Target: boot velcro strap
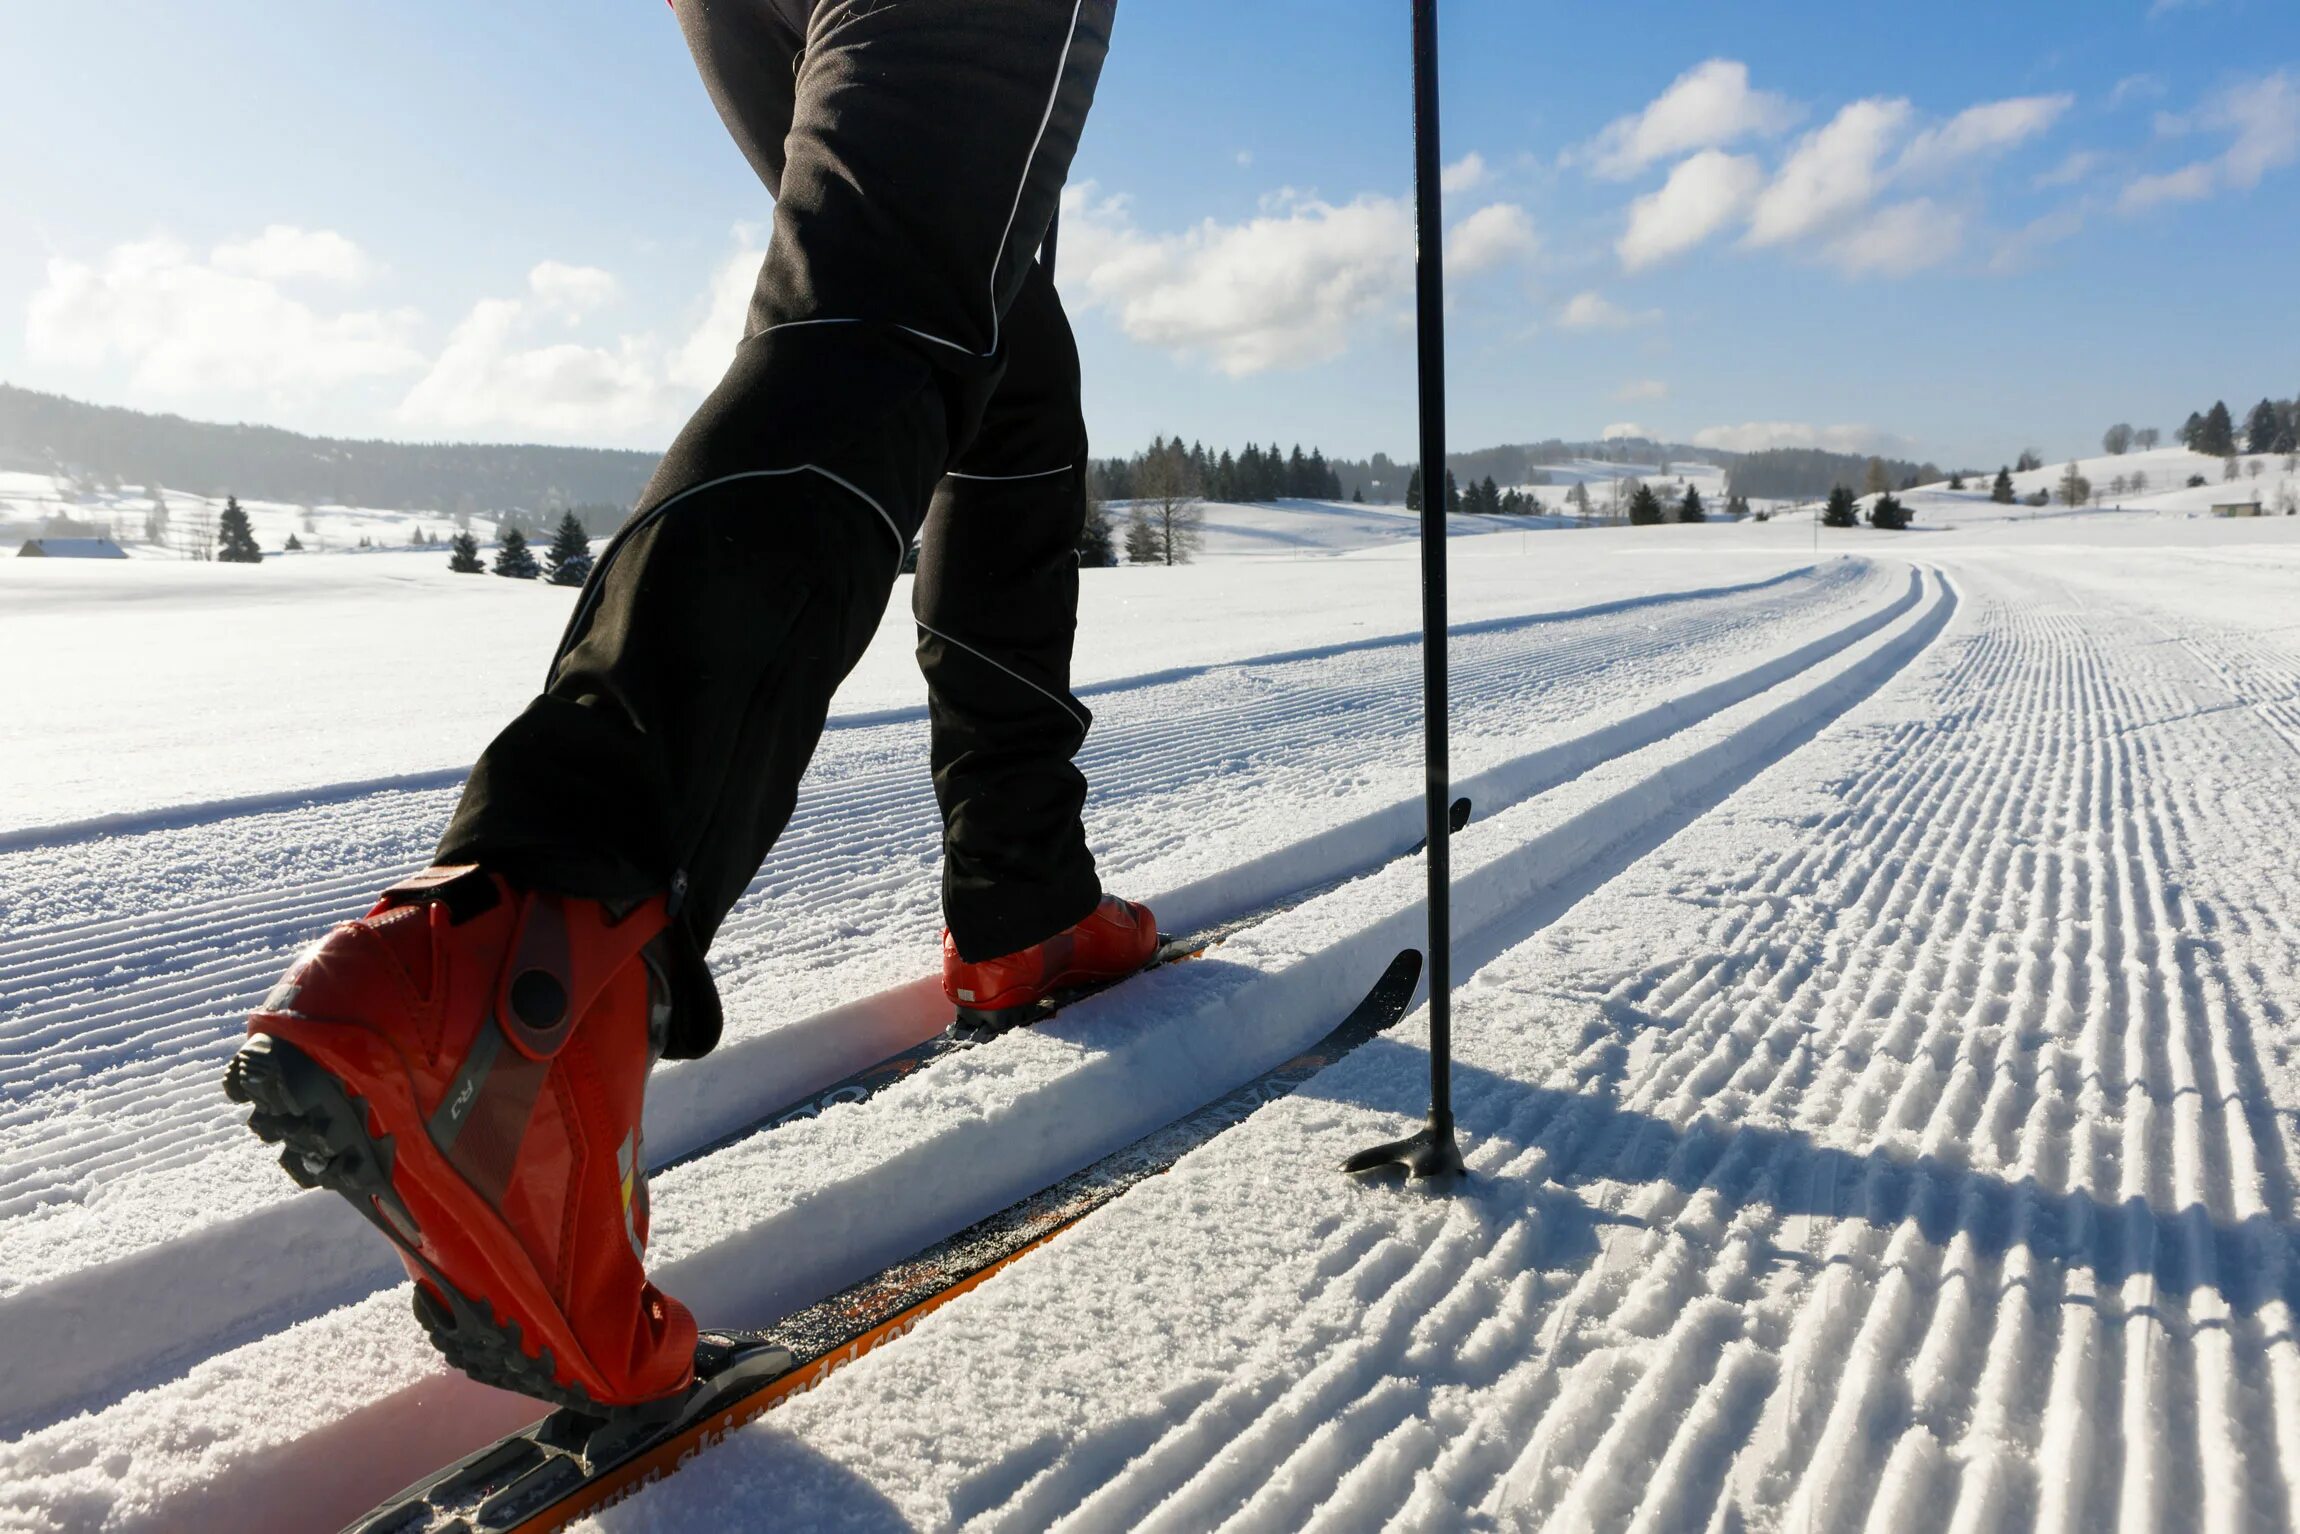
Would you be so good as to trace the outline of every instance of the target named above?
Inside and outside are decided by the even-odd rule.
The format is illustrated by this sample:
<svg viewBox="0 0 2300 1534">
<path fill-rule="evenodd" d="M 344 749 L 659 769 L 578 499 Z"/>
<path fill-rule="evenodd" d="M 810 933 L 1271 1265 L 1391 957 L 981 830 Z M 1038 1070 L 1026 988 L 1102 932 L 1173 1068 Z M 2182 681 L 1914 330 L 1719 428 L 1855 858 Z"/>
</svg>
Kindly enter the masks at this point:
<svg viewBox="0 0 2300 1534">
<path fill-rule="evenodd" d="M 493 907 L 501 897 L 495 882 L 478 864 L 434 865 L 395 883 L 382 892 L 381 904 L 392 905 L 437 901 L 447 905 L 451 919 L 458 924 Z"/>
</svg>

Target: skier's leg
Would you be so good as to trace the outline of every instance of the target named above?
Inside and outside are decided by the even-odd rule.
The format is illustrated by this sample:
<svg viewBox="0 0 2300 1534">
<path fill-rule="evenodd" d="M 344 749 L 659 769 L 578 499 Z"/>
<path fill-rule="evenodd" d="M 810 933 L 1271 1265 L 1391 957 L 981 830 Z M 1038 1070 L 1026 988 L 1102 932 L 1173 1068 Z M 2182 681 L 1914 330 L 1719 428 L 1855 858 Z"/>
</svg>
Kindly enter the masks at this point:
<svg viewBox="0 0 2300 1534">
<path fill-rule="evenodd" d="M 754 155 L 780 176 L 773 237 L 734 368 L 665 459 L 630 524 L 599 560 L 544 693 L 488 750 L 444 839 L 439 861 L 480 862 L 555 889 L 613 900 L 672 890 L 690 987 L 709 939 L 782 828 L 835 687 L 868 642 L 897 566 L 949 456 L 971 440 L 1000 374 L 1002 327 L 1054 208 L 1106 45 L 1110 0 L 826 0 L 812 12 L 779 168 L 766 148 Z M 717 1035 L 706 998 L 675 1020 L 671 1054 L 701 1054 Z M 696 50 L 706 74 L 747 53 L 725 43 Z M 720 9 L 686 18 L 691 35 Z"/>
<path fill-rule="evenodd" d="M 1007 367 L 977 435 L 937 488 L 923 532 L 913 608 L 919 625 L 918 660 L 929 685 L 934 780 L 945 824 L 944 907 L 953 941 L 961 957 L 974 962 L 1015 952 L 1068 927 L 1094 909 L 1102 893 L 1079 819 L 1087 784 L 1073 762 L 1092 719 L 1068 685 L 1079 583 L 1075 549 L 1084 518 L 1086 446 L 1075 345 L 1052 283 L 1036 265 L 1006 319 Z"/>
<path fill-rule="evenodd" d="M 431 869 L 316 945 L 259 1006 L 227 1083 L 300 1182 L 338 1190 L 397 1243 L 418 1285 L 418 1308 L 451 1360 L 494 1384 L 588 1406 L 630 1403 L 676 1391 L 690 1375 L 694 1321 L 647 1282 L 643 1085 L 654 1056 L 704 1052 L 717 1034 L 701 950 L 781 827 L 835 687 L 873 632 L 899 560 L 949 456 L 969 440 L 997 378 L 1000 331 L 1065 176 L 1106 42 L 1111 0 L 821 0 L 792 83 L 773 238 L 744 340 L 725 379 L 678 440 L 581 595 L 544 692 L 485 752 Z M 730 51 L 696 50 L 722 106 L 742 96 L 719 71 Z"/>
</svg>

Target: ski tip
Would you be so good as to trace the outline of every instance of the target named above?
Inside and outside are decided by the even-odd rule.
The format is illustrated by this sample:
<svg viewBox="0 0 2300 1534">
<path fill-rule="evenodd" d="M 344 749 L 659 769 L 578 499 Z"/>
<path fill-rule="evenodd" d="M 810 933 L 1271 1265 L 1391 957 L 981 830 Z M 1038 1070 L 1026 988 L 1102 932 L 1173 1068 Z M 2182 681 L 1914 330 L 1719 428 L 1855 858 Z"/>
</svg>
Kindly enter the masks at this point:
<svg viewBox="0 0 2300 1534">
<path fill-rule="evenodd" d="M 1407 948 L 1399 951 L 1386 968 L 1374 988 L 1373 995 L 1386 998 L 1402 991 L 1409 993 L 1420 981 L 1425 957 L 1419 948 Z"/>
</svg>

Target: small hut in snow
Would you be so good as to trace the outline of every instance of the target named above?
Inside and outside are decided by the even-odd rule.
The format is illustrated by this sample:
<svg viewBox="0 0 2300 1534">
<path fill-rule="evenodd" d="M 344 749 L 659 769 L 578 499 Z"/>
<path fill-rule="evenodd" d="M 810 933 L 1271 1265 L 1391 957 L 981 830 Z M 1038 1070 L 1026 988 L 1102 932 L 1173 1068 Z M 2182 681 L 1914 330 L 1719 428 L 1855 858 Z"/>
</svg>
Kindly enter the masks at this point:
<svg viewBox="0 0 2300 1534">
<path fill-rule="evenodd" d="M 123 559 L 129 557 L 118 544 L 108 537 L 85 538 L 81 537 L 61 538 L 50 537 L 26 540 L 19 549 L 18 557 L 76 558 L 85 559 Z"/>
</svg>

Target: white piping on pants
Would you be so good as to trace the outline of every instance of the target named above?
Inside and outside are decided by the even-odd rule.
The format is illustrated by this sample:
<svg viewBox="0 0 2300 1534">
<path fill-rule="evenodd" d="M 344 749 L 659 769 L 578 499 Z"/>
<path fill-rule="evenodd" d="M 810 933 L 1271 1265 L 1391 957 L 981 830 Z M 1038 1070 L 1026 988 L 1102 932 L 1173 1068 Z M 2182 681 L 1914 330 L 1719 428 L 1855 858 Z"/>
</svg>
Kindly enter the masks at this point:
<svg viewBox="0 0 2300 1534">
<path fill-rule="evenodd" d="M 1085 0 L 1075 0 L 1072 19 L 1040 122 L 1024 164 L 1010 211 L 990 268 L 991 347 L 978 355 L 962 344 L 907 325 L 897 324 L 892 328 L 970 356 L 991 357 L 997 352 L 1003 317 L 996 301 L 997 278 L 1027 186 L 1030 173 L 1057 102 Z M 770 326 L 755 334 L 763 335 L 779 329 L 807 325 L 862 322 L 858 317 L 831 317 L 788 321 Z"/>
</svg>

